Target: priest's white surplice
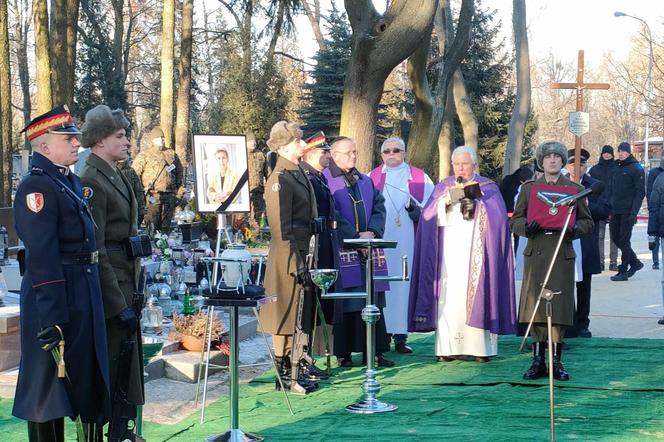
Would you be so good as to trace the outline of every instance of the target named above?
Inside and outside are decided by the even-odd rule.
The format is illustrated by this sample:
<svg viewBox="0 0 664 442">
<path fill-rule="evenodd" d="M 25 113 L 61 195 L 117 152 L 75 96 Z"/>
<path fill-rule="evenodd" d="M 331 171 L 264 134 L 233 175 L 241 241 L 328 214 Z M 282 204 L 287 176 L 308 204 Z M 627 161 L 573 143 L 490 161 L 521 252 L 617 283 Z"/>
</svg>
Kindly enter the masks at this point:
<svg viewBox="0 0 664 442">
<path fill-rule="evenodd" d="M 389 275 L 401 275 L 401 257 L 407 255 L 409 264 L 413 262 L 414 237 L 415 239 L 414 225 L 405 208 L 410 198 L 408 183 L 412 178 L 409 166 L 405 162 L 396 167 L 382 167 L 385 174 L 385 185 L 382 193 L 385 199 L 386 217 L 385 230 L 382 238 L 398 241 L 396 249 L 385 249 Z M 390 289 L 386 294 L 386 307 L 383 309 L 387 332 L 393 334 L 407 334 L 408 330 L 407 313 L 408 315 L 409 281 L 390 282 Z M 434 186 L 430 178 L 425 175 L 425 179 L 422 206 L 427 202 L 433 190 Z"/>
<path fill-rule="evenodd" d="M 444 227 L 443 254 L 440 295 L 438 301 L 438 310 L 436 337 L 436 356 L 470 355 L 475 356 L 493 356 L 497 354 L 497 335 L 485 330 L 473 327 L 467 325 L 467 299 L 471 250 L 475 225 L 475 220 L 467 221 L 463 219 L 459 203 L 455 203 L 446 211 L 444 203 L 442 199 L 438 209 L 438 225 Z"/>
</svg>

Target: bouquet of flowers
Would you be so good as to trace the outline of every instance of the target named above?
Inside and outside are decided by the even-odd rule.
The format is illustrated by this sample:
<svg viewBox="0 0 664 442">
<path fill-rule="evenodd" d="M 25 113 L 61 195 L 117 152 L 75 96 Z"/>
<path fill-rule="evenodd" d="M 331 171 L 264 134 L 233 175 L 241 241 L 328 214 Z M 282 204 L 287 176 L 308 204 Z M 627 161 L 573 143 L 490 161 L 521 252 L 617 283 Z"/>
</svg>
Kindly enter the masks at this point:
<svg viewBox="0 0 664 442">
<path fill-rule="evenodd" d="M 172 256 L 172 248 L 174 245 L 174 240 L 168 238 L 167 234 L 162 234 L 158 231 L 156 231 L 154 240 L 155 246 L 152 253 L 154 261 L 159 261 L 170 260 Z"/>
</svg>

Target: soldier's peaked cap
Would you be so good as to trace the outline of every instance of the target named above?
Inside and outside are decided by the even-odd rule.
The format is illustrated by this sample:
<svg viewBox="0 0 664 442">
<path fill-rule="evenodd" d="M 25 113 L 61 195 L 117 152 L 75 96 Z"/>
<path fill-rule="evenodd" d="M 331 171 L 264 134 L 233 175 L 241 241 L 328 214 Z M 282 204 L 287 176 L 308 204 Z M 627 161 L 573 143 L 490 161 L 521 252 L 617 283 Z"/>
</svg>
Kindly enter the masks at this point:
<svg viewBox="0 0 664 442">
<path fill-rule="evenodd" d="M 54 108 L 50 111 L 36 117 L 28 123 L 21 133 L 25 132 L 28 142 L 46 133 L 59 134 L 69 134 L 80 135 L 81 133 L 68 109 L 66 105 L 62 105 Z"/>
<path fill-rule="evenodd" d="M 324 150 L 330 150 L 331 148 L 327 141 L 327 139 L 323 131 L 318 131 L 304 141 L 306 144 L 304 150 L 305 153 L 310 151 L 316 148 Z"/>
</svg>

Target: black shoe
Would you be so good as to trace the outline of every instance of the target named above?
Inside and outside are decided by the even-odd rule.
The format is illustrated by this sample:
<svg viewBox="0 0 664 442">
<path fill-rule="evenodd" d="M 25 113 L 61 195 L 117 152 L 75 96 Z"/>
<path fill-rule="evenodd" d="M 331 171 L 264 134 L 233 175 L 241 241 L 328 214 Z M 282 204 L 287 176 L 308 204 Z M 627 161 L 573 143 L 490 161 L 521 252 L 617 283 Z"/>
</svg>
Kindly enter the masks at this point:
<svg viewBox="0 0 664 442">
<path fill-rule="evenodd" d="M 620 272 L 610 278 L 612 282 L 613 281 L 627 281 L 628 279 L 628 274 L 624 272 Z"/>
<path fill-rule="evenodd" d="M 310 380 L 316 381 L 329 379 L 329 375 L 327 372 L 320 369 L 314 365 L 309 363 L 302 359 L 299 364 L 299 371 L 301 375 Z"/>
<path fill-rule="evenodd" d="M 570 379 L 568 372 L 565 370 L 563 365 L 561 361 L 562 351 L 562 346 L 558 343 L 553 343 L 553 349 L 554 353 L 553 358 L 553 371 L 554 369 L 553 377 L 557 380 L 566 381 Z"/>
<path fill-rule="evenodd" d="M 338 357 L 338 366 L 346 368 L 353 367 L 353 362 L 350 356 L 346 357 Z"/>
<path fill-rule="evenodd" d="M 301 395 L 305 395 L 317 389 L 319 384 L 308 380 L 301 376 L 300 375 L 295 383 L 291 377 L 292 369 L 290 358 L 286 356 L 287 357 L 280 357 L 276 358 L 277 366 L 277 376 L 282 379 L 280 383 L 278 378 L 275 378 L 275 390 L 281 390 L 282 382 L 284 388 L 288 390 L 293 394 Z"/>
<path fill-rule="evenodd" d="M 635 264 L 631 265 L 628 271 L 627 272 L 627 276 L 630 277 L 634 276 L 635 273 L 643 268 L 644 266 L 643 262 L 639 261 L 638 260 Z"/>
<path fill-rule="evenodd" d="M 454 360 L 456 359 L 454 357 L 444 356 L 437 356 L 437 362 L 450 362 Z"/>
<path fill-rule="evenodd" d="M 476 362 L 482 363 L 486 363 L 489 362 L 490 358 L 489 357 L 479 356 L 477 357 L 475 357 Z"/>
<path fill-rule="evenodd" d="M 377 355 L 375 358 L 375 362 L 376 366 L 381 367 L 393 367 L 396 363 L 386 358 L 382 355 Z"/>
<path fill-rule="evenodd" d="M 408 354 L 413 353 L 413 349 L 404 342 L 403 341 L 401 342 L 396 342 L 395 345 L 395 351 L 401 353 Z"/>
<path fill-rule="evenodd" d="M 584 338 L 590 338 L 592 337 L 592 333 L 586 328 L 579 330 L 578 336 Z"/>
<path fill-rule="evenodd" d="M 652 269 L 654 270 L 658 270 L 660 269 L 659 264 L 660 263 L 655 263 L 652 265 Z"/>
<path fill-rule="evenodd" d="M 660 325 L 664 325 L 664 316 L 662 319 L 658 320 L 658 324 Z"/>
<path fill-rule="evenodd" d="M 532 380 L 548 376 L 548 373 L 545 361 L 545 356 L 546 342 L 538 342 L 532 344 L 533 352 L 533 360 L 531 365 L 529 369 L 523 374 L 523 378 L 528 380 Z"/>
<path fill-rule="evenodd" d="M 609 265 L 609 271 L 613 271 L 617 272 L 618 270 L 618 265 L 614 263 L 613 263 Z"/>
</svg>

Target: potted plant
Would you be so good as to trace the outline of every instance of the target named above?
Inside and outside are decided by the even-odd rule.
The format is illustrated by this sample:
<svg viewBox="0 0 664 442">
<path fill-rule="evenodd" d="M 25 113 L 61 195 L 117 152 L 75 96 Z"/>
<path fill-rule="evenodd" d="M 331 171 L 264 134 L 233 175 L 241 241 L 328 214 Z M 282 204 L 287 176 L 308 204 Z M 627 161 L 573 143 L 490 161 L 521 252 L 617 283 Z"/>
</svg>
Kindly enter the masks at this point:
<svg viewBox="0 0 664 442">
<path fill-rule="evenodd" d="M 168 338 L 171 340 L 180 340 L 182 346 L 185 350 L 198 352 L 202 351 L 204 343 L 206 325 L 209 320 L 208 315 L 202 311 L 191 315 L 180 315 L 174 312 L 172 320 L 173 324 L 173 330 Z M 212 322 L 212 329 L 211 338 L 212 346 L 227 354 L 228 345 L 222 342 L 222 335 L 224 330 L 223 323 L 220 319 L 215 317 Z"/>
</svg>

